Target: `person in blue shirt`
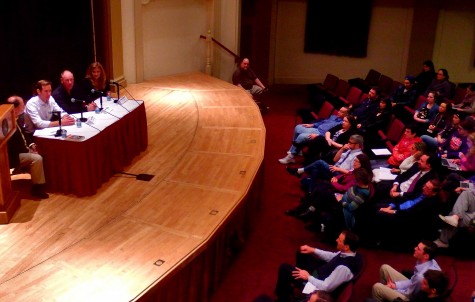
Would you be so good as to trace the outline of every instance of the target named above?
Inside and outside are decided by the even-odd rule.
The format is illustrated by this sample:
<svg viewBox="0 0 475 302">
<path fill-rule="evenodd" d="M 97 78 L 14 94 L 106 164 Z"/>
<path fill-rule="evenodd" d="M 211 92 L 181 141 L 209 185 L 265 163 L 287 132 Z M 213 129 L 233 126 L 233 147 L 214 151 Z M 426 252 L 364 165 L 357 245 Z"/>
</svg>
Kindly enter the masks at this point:
<svg viewBox="0 0 475 302">
<path fill-rule="evenodd" d="M 422 281 L 424 278 L 424 273 L 429 270 L 436 270 L 441 271 L 440 267 L 434 258 L 437 250 L 436 244 L 430 241 L 424 240 L 417 244 L 414 250 L 413 256 L 416 260 L 416 264 L 414 268 L 412 277 L 410 279 L 405 276 L 386 263 L 380 267 L 380 273 L 381 281 L 373 285 L 372 292 L 373 298 L 378 301 L 392 301 L 398 298 L 402 299 L 404 301 L 408 301 L 414 297 L 420 292 Z"/>
<path fill-rule="evenodd" d="M 343 123 L 343 118 L 347 116 L 349 109 L 346 107 L 341 107 L 336 115 L 331 115 L 329 118 L 318 121 L 312 124 L 300 124 L 295 127 L 292 141 L 292 145 L 284 158 L 278 159 L 279 163 L 283 164 L 287 164 L 294 163 L 295 161 L 294 157 L 299 154 L 304 143 L 310 140 L 314 140 L 316 137 L 324 135 L 328 131 L 332 128 Z"/>
</svg>

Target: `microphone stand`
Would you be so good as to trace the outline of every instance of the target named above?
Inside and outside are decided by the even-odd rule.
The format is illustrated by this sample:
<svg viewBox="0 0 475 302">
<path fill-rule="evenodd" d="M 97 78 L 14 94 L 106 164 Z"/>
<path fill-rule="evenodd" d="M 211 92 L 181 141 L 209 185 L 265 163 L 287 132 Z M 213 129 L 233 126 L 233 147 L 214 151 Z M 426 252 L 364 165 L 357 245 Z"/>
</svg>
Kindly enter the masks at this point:
<svg viewBox="0 0 475 302">
<path fill-rule="evenodd" d="M 99 111 L 102 111 L 103 109 L 103 95 L 101 92 L 100 97 L 100 106 Z"/>
<path fill-rule="evenodd" d="M 120 88 L 118 83 L 114 83 L 115 87 L 116 85 L 117 93 L 117 99 L 113 101 L 115 102 L 113 103 L 117 103 L 118 102 L 120 98 L 120 93 L 119 95 Z"/>
<path fill-rule="evenodd" d="M 83 107 L 80 113 L 81 116 L 79 120 L 82 122 L 86 122 L 88 119 L 83 117 L 84 108 L 85 106 L 85 102 L 83 102 Z"/>
<path fill-rule="evenodd" d="M 59 111 L 54 111 L 51 113 L 56 114 L 59 116 L 59 128 L 56 132 L 54 136 L 57 137 L 63 136 L 62 135 L 62 127 L 61 116 L 61 112 Z"/>
</svg>

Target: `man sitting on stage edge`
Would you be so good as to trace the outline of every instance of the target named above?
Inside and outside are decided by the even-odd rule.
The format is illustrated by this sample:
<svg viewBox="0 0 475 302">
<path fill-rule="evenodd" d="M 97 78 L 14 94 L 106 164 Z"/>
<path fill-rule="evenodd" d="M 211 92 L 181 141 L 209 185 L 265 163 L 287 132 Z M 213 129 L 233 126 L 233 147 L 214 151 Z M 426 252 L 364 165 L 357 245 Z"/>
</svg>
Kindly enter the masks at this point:
<svg viewBox="0 0 475 302">
<path fill-rule="evenodd" d="M 53 120 L 53 112 L 63 112 L 63 109 L 59 106 L 51 95 L 52 89 L 51 82 L 46 80 L 41 80 L 37 82 L 36 87 L 37 96 L 32 97 L 27 103 L 25 113 L 28 114 L 35 128 L 40 129 L 51 127 L 59 127 L 59 120 Z M 74 118 L 66 114 L 67 115 L 62 115 L 61 120 L 63 126 L 73 125 L 75 121 Z"/>
<path fill-rule="evenodd" d="M 17 130 L 7 143 L 10 168 L 18 168 L 29 167 L 31 176 L 32 187 L 31 194 L 36 197 L 43 199 L 50 197 L 44 190 L 45 179 L 43 167 L 43 157 L 36 152 L 36 145 L 34 144 L 32 135 L 25 131 L 25 119 L 28 118 L 24 113 L 25 106 L 24 101 L 20 96 L 12 96 L 8 98 L 6 103 L 14 105 L 14 112 L 16 119 Z"/>
</svg>

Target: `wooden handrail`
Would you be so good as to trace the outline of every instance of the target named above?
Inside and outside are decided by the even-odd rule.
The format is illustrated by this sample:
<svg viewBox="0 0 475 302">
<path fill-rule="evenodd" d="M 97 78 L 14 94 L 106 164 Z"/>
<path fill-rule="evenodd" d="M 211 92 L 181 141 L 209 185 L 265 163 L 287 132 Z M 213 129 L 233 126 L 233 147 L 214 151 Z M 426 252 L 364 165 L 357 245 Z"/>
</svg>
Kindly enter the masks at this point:
<svg viewBox="0 0 475 302">
<path fill-rule="evenodd" d="M 238 62 L 240 58 L 240 56 L 239 56 L 225 46 L 221 43 L 212 37 L 211 36 L 211 40 L 226 51 L 227 52 L 233 56 L 234 56 L 236 62 Z M 202 35 L 200 35 L 200 39 L 201 38 L 206 40 L 207 38 L 206 36 Z"/>
</svg>

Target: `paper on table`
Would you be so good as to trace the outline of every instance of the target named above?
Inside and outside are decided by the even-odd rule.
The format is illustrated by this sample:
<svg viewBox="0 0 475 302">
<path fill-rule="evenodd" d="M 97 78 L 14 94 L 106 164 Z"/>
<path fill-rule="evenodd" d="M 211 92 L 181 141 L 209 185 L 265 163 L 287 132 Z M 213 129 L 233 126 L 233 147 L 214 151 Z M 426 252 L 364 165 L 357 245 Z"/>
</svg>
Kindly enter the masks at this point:
<svg viewBox="0 0 475 302">
<path fill-rule="evenodd" d="M 375 178 L 379 179 L 377 180 L 393 180 L 395 179 L 397 175 L 390 173 L 391 169 L 383 167 L 380 167 L 380 168 L 373 171 L 373 172 L 377 172 L 375 174 Z"/>
<path fill-rule="evenodd" d="M 382 148 L 380 149 L 371 149 L 374 154 L 377 155 L 391 155 L 392 153 L 386 148 Z"/>
</svg>

